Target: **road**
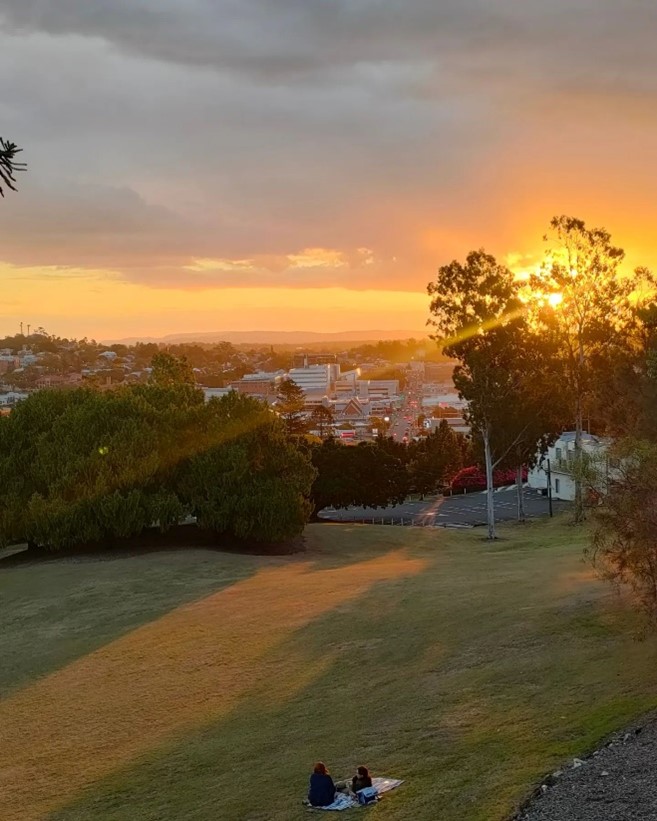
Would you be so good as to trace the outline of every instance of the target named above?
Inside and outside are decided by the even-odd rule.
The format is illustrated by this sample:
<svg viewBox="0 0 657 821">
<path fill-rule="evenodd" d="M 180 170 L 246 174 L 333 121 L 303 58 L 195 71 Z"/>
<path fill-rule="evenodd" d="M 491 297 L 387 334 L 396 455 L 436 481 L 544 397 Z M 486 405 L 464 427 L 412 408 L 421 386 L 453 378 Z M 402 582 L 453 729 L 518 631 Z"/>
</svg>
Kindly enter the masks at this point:
<svg viewBox="0 0 657 821">
<path fill-rule="evenodd" d="M 422 383 L 420 375 L 416 373 L 411 373 L 408 378 L 402 406 L 392 414 L 388 434 L 399 442 L 410 441 L 417 433 L 417 419 L 422 410 Z"/>
<path fill-rule="evenodd" d="M 486 492 L 476 492 L 465 495 L 457 495 L 450 497 L 434 497 L 419 501 L 408 501 L 400 505 L 377 509 L 367 508 L 351 508 L 344 510 L 327 509 L 320 513 L 320 518 L 335 521 L 367 522 L 424 526 L 463 527 L 472 527 L 486 525 Z M 495 506 L 496 520 L 500 522 L 516 520 L 516 487 L 512 486 L 495 490 Z M 539 518 L 548 515 L 548 500 L 533 490 L 525 488 L 525 510 L 527 518 Z M 555 513 L 567 508 L 569 503 L 553 500 L 553 508 Z"/>
</svg>

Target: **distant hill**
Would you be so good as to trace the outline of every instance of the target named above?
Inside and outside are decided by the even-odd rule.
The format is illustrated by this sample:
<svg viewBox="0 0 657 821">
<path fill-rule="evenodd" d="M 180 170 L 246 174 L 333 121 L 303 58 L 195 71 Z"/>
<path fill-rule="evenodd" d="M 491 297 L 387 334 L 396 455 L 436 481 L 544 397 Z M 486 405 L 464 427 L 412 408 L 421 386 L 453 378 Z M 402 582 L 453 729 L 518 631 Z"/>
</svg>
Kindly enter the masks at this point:
<svg viewBox="0 0 657 821">
<path fill-rule="evenodd" d="M 124 344 L 131 345 L 137 342 L 176 343 L 184 343 L 199 342 L 208 343 L 224 341 L 235 344 L 298 345 L 317 343 L 356 342 L 375 342 L 383 340 L 425 339 L 428 335 L 426 331 L 398 330 L 385 331 L 381 330 L 359 330 L 327 333 L 308 331 L 226 331 L 172 334 L 161 337 L 132 337 L 105 341 L 104 344 Z"/>
</svg>

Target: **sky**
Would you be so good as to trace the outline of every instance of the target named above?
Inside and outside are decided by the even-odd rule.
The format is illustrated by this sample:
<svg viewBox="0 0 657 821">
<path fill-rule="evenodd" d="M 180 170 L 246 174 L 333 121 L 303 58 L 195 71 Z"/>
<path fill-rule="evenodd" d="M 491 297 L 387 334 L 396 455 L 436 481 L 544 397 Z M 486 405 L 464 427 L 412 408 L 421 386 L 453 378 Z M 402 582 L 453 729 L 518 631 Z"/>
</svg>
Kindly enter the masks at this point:
<svg viewBox="0 0 657 821">
<path fill-rule="evenodd" d="M 607 228 L 628 254 L 628 265 L 657 266 L 652 239 L 657 213 L 657 55 L 653 42 L 657 11 L 651 0 L 246 0 L 4 0 L 0 5 L 0 135 L 19 144 L 30 169 L 19 177 L 19 190 L 0 202 L 0 333 L 14 333 L 22 321 L 60 335 L 103 339 L 184 332 L 263 329 L 284 330 L 423 329 L 427 316 L 426 286 L 439 266 L 482 246 L 519 269 L 538 261 L 550 217 L 566 212 Z"/>
</svg>

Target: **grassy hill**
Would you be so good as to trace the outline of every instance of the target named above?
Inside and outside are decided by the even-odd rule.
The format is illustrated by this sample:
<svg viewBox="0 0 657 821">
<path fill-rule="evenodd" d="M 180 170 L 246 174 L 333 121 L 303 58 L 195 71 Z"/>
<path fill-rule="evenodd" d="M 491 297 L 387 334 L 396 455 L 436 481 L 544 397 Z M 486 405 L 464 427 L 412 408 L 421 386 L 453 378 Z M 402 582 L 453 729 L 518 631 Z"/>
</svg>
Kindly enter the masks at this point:
<svg viewBox="0 0 657 821">
<path fill-rule="evenodd" d="M 657 703 L 657 643 L 633 641 L 634 616 L 611 590 L 595 580 L 581 556 L 585 534 L 555 520 L 503 531 L 504 540 L 490 547 L 478 533 L 324 524 L 307 529 L 308 553 L 278 559 L 233 555 L 197 549 L 117 558 L 68 560 L 0 568 L 0 817 L 4 821 L 109 819 L 117 821 L 261 820 L 307 818 L 300 804 L 313 761 L 323 759 L 336 777 L 348 776 L 360 762 L 375 772 L 405 779 L 406 785 L 366 812 L 375 819 L 469 821 L 501 820 L 543 772 L 592 746 L 601 737 Z"/>
</svg>

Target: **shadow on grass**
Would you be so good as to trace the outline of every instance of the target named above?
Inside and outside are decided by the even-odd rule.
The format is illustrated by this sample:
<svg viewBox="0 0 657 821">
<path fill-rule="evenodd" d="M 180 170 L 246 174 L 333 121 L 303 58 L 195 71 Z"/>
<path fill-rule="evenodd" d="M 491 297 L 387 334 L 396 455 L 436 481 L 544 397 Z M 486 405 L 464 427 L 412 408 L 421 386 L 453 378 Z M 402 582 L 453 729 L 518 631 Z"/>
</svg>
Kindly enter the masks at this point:
<svg viewBox="0 0 657 821">
<path fill-rule="evenodd" d="M 329 654 L 310 664 L 304 653 L 282 654 L 275 652 L 288 638 L 310 622 L 353 601 L 380 582 L 391 581 L 421 572 L 426 564 L 398 550 L 352 564 L 346 573 L 342 568 L 314 569 L 310 562 L 282 560 L 278 566 L 260 568 L 256 574 L 221 591 L 177 609 L 137 629 L 0 702 L 0 725 L 3 729 L 3 743 L 0 749 L 0 818 L 38 819 L 78 796 L 87 787 L 176 736 L 193 731 L 231 713 L 254 688 L 271 693 L 277 681 L 281 683 L 281 699 L 310 685 L 332 662 Z"/>
<path fill-rule="evenodd" d="M 192 524 L 174 527 L 164 533 L 154 528 L 137 535 L 123 539 L 115 539 L 53 551 L 46 548 L 23 545 L 10 547 L 4 556 L 0 551 L 0 569 L 24 564 L 65 560 L 82 560 L 103 561 L 126 558 L 131 556 L 170 551 L 203 548 L 223 552 L 262 556 L 290 555 L 305 551 L 305 543 L 302 536 L 283 543 L 264 543 L 251 540 L 243 540 L 224 534 L 220 534 L 200 528 Z"/>
</svg>

